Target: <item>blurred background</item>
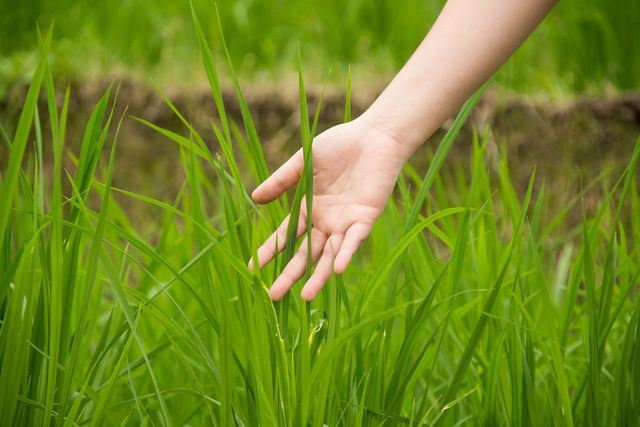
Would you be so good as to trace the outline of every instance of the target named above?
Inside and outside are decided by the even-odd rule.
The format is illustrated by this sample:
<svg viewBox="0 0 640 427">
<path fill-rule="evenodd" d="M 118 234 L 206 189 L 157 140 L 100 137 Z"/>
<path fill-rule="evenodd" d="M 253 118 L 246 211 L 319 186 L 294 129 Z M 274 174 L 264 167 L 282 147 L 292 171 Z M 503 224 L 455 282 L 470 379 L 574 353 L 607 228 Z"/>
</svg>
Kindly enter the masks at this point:
<svg viewBox="0 0 640 427">
<path fill-rule="evenodd" d="M 510 61 L 501 68 L 451 156 L 464 162 L 469 145 L 471 127 L 491 130 L 491 144 L 506 149 L 517 180 L 524 186 L 534 165 L 543 178 L 572 193 L 580 186 L 598 177 L 602 171 L 614 170 L 627 160 L 640 129 L 640 4 L 637 0 L 607 1 L 562 0 Z M 73 124 L 84 124 L 90 110 L 111 81 L 121 83 L 119 106 L 129 105 L 129 114 L 175 130 L 185 132 L 153 86 L 159 86 L 193 124 L 215 139 L 208 123 L 216 114 L 207 85 L 193 28 L 189 0 L 131 0 L 98 2 L 85 0 L 32 0 L 19 2 L 0 0 L 0 122 L 11 133 L 37 59 L 36 24 L 45 30 L 54 24 L 54 46 L 50 60 L 59 91 L 71 85 L 70 133 L 82 134 Z M 432 0 L 224 0 L 216 2 L 227 43 L 272 168 L 298 148 L 296 54 L 300 45 L 310 100 L 315 101 L 323 88 L 328 88 L 321 119 L 321 130 L 342 120 L 348 66 L 352 70 L 354 115 L 363 110 L 403 65 L 435 20 L 444 2 Z M 123 130 L 125 139 L 118 162 L 128 174 L 115 178 L 129 182 L 126 186 L 157 197 L 174 192 L 183 179 L 172 174 L 177 152 L 170 142 L 136 121 L 128 119 Z M 217 58 L 222 59 L 215 3 L 207 0 L 192 0 Z M 219 69 L 231 114 L 240 117 L 222 60 Z M 418 170 L 426 164 L 434 145 L 425 144 L 425 153 L 413 159 Z M 1 147 L 0 162 L 6 159 L 6 149 Z"/>
<path fill-rule="evenodd" d="M 298 45 L 302 48 L 309 71 L 317 78 L 323 77 L 331 67 L 336 71 L 328 79 L 343 82 L 343 69 L 349 64 L 362 72 L 364 78 L 385 82 L 406 60 L 435 20 L 444 2 L 431 0 L 322 0 L 222 0 L 217 3 L 230 51 L 238 68 L 246 78 L 275 82 L 292 70 Z M 58 75 L 81 79 L 118 75 L 130 76 L 145 79 L 152 77 L 160 83 L 177 83 L 189 86 L 202 77 L 192 26 L 188 0 L 131 0 L 98 2 L 85 0 L 32 0 L 21 2 L 2 0 L 0 19 L 0 48 L 3 56 L 0 66 L 1 95 L 12 83 L 30 78 L 36 48 L 35 29 L 36 22 L 46 29 L 55 21 L 54 65 Z M 580 93 L 598 94 L 604 92 L 637 88 L 640 81 L 640 6 L 637 1 L 565 0 L 558 4 L 542 25 L 498 75 L 496 80 L 501 86 L 522 93 L 559 97 Z M 194 0 L 194 4 L 213 41 L 219 37 L 215 23 L 215 3 L 210 0 Z"/>
</svg>

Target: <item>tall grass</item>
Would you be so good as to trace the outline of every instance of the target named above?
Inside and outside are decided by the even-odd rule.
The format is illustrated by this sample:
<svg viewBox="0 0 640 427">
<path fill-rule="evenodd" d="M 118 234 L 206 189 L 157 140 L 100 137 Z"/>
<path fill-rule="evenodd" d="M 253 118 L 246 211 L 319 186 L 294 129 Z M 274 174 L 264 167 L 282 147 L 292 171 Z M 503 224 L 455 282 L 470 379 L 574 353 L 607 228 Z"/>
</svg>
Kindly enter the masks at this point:
<svg viewBox="0 0 640 427">
<path fill-rule="evenodd" d="M 113 115 L 118 89 L 109 88 L 90 116 L 78 158 L 70 152 L 76 171 L 62 170 L 69 91 L 60 106 L 47 60 L 51 34 L 42 41 L 39 62 L 14 136 L 1 131 L 10 157 L 2 176 L 0 198 L 0 415 L 5 425 L 327 425 L 552 425 L 633 425 L 640 422 L 640 292 L 640 204 L 636 168 L 640 151 L 639 139 L 626 170 L 594 211 L 587 210 L 578 228 L 564 226 L 568 208 L 557 214 L 546 212 L 550 196 L 533 178 L 522 200 L 510 181 L 506 156 L 495 171 L 484 155 L 488 136 L 475 136 L 470 175 L 440 170 L 441 162 L 457 135 L 457 124 L 441 142 L 424 180 L 408 166 L 399 179 L 397 190 L 353 264 L 343 276 L 334 276 L 317 299 L 308 305 L 294 295 L 273 305 L 266 290 L 291 254 L 254 273 L 245 266 L 263 240 L 305 194 L 311 201 L 312 139 L 318 118 L 309 124 L 302 75 L 300 71 L 301 140 L 306 160 L 305 172 L 290 204 L 286 199 L 267 207 L 255 207 L 246 191 L 268 174 L 257 135 L 229 55 L 225 55 L 243 113 L 244 133 L 227 117 L 218 84 L 218 67 L 194 12 L 196 34 L 218 112 L 210 135 L 199 135 L 166 97 L 167 105 L 184 124 L 182 134 L 157 128 L 175 147 L 184 172 L 184 185 L 170 203 L 111 186 L 111 177 L 117 166 L 117 130 L 122 119 Z M 119 204 L 124 196 L 155 215 L 161 224 L 153 242 L 143 239 Z M 42 128 L 36 101 L 43 85 L 51 129 Z M 461 111 L 456 124 L 462 123 L 478 98 L 475 94 Z M 52 183 L 43 172 L 43 163 L 54 161 Z M 42 157 L 43 144 L 52 144 L 53 160 Z M 211 137 L 221 146 L 222 155 L 210 151 Z M 214 183 L 207 179 L 208 169 L 218 176 Z"/>
</svg>

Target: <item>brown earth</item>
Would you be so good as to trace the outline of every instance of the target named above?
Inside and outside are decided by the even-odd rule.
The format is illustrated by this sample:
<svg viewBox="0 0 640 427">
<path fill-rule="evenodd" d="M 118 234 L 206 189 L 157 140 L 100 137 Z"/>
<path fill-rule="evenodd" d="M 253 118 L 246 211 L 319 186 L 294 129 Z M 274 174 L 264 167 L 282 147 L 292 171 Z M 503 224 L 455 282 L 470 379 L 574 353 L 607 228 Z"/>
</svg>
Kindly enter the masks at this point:
<svg viewBox="0 0 640 427">
<path fill-rule="evenodd" d="M 496 159 L 500 150 L 506 149 L 512 177 L 518 191 L 524 191 L 533 167 L 537 168 L 537 183 L 544 181 L 561 203 L 579 193 L 580 189 L 610 168 L 610 182 L 615 181 L 628 162 L 640 130 L 640 91 L 599 98 L 577 98 L 570 101 L 556 102 L 503 95 L 491 90 L 483 98 L 455 143 L 444 168 L 453 168 L 457 161 L 468 166 L 473 126 L 482 131 L 490 128 L 488 154 Z M 126 118 L 120 135 L 114 185 L 166 200 L 172 199 L 184 178 L 179 153 L 174 143 L 137 121 Z M 246 97 L 270 167 L 274 168 L 299 147 L 297 87 L 267 88 L 246 88 Z M 155 89 L 124 81 L 119 89 L 117 113 L 128 107 L 127 114 L 145 119 L 157 125 L 188 136 L 186 129 L 169 109 Z M 202 88 L 186 92 L 167 90 L 166 94 L 216 152 L 217 148 L 209 120 L 217 116 L 211 91 Z M 67 146 L 77 155 L 85 125 L 91 110 L 109 84 L 71 84 Z M 11 136 L 26 92 L 26 87 L 14 87 L 0 103 L 0 121 Z M 324 96 L 320 118 L 320 131 L 343 120 L 344 94 L 337 90 L 328 90 Z M 413 157 L 412 162 L 419 172 L 425 172 L 428 165 L 428 151 L 433 150 L 448 123 Z M 352 101 L 353 117 L 362 112 L 375 96 L 378 89 L 355 92 Z M 240 125 L 241 115 L 232 90 L 225 89 L 224 98 L 229 114 Z M 315 108 L 320 90 L 310 89 L 308 96 L 309 104 Z M 600 199 L 597 185 L 585 198 L 585 203 Z M 3 143 L 0 149 L 0 165 L 6 165 L 7 150 Z M 46 117 L 46 103 L 42 97 L 39 110 Z M 43 133 L 49 130 L 43 118 Z M 66 166 L 72 170 L 73 166 L 69 161 Z"/>
</svg>

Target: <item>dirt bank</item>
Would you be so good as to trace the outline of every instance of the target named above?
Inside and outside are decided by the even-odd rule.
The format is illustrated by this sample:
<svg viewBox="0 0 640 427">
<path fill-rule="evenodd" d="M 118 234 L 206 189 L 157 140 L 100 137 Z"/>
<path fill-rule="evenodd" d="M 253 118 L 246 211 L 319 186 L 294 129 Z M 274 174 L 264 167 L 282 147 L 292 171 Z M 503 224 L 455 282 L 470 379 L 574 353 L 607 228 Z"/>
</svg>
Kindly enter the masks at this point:
<svg viewBox="0 0 640 427">
<path fill-rule="evenodd" d="M 640 131 L 640 91 L 603 98 L 580 98 L 562 103 L 527 99 L 521 97 L 500 95 L 495 91 L 488 91 L 463 129 L 448 160 L 448 167 L 459 161 L 468 162 L 472 128 L 490 129 L 489 154 L 496 154 L 499 147 L 506 146 L 513 177 L 519 190 L 524 188 L 533 167 L 537 167 L 538 182 L 545 180 L 558 195 L 575 195 L 582 185 L 588 183 L 609 167 L 613 170 L 612 179 L 620 172 L 628 160 Z M 125 121 L 121 134 L 115 184 L 161 198 L 173 196 L 183 179 L 178 151 L 173 143 L 142 124 L 130 119 Z M 249 88 L 244 90 L 270 165 L 274 167 L 299 147 L 298 126 L 298 104 L 296 88 Z M 120 86 L 117 110 L 122 111 L 127 105 L 129 115 L 143 118 L 160 126 L 185 134 L 185 128 L 173 114 L 154 89 L 125 81 Z M 166 90 L 167 95 L 208 141 L 213 149 L 217 149 L 209 122 L 217 115 L 212 95 L 206 87 L 187 92 Z M 72 83 L 67 142 L 71 141 L 72 149 L 77 149 L 88 115 L 108 83 L 90 84 Z M 26 92 L 26 87 L 14 87 L 0 103 L 0 121 L 11 135 Z M 320 120 L 320 130 L 342 121 L 345 95 L 336 90 L 328 90 L 325 95 Z M 354 117 L 362 112 L 378 92 L 373 89 L 362 93 L 354 93 L 352 110 Z M 426 170 L 428 155 L 424 152 L 434 147 L 440 135 L 435 135 L 411 161 L 421 171 Z M 227 88 L 223 93 L 228 111 L 233 119 L 241 123 L 240 112 L 233 92 Z M 308 96 L 310 104 L 315 105 L 320 91 L 311 89 Z M 0 148 L 0 164 L 6 164 L 7 147 Z M 46 104 L 41 98 L 41 115 L 45 116 Z"/>
</svg>

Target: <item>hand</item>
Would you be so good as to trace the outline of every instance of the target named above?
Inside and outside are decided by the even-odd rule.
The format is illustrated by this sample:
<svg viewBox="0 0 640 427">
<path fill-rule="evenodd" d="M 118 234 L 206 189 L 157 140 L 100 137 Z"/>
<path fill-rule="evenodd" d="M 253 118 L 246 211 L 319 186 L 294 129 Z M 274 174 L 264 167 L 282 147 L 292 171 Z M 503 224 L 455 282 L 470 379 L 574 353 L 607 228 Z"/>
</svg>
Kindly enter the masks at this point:
<svg viewBox="0 0 640 427">
<path fill-rule="evenodd" d="M 336 126 L 316 137 L 312 145 L 314 170 L 311 243 L 311 260 L 317 267 L 303 288 L 301 295 L 303 299 L 309 301 L 315 298 L 334 271 L 339 274 L 343 273 L 359 245 L 368 235 L 383 210 L 406 158 L 395 139 L 368 125 L 360 118 L 349 123 Z M 258 203 L 264 204 L 272 201 L 299 181 L 303 165 L 302 151 L 298 151 L 252 193 L 252 198 Z M 305 272 L 308 252 L 307 235 L 296 253 L 273 284 L 269 292 L 272 300 L 279 300 Z M 278 253 L 285 248 L 289 215 L 257 251 L 260 268 L 272 260 L 276 252 L 276 239 Z M 298 239 L 305 233 L 307 213 L 305 201 L 303 199 L 298 220 Z M 248 267 L 253 269 L 252 260 Z"/>
</svg>

